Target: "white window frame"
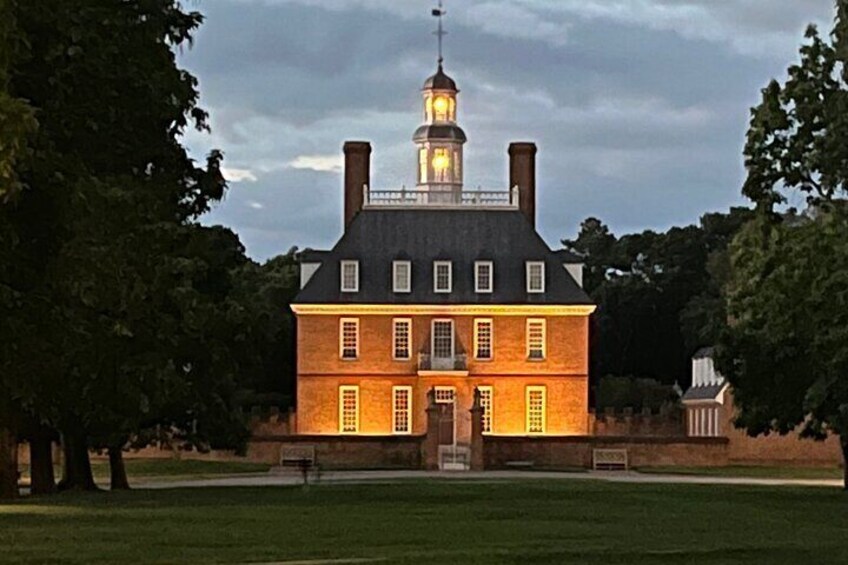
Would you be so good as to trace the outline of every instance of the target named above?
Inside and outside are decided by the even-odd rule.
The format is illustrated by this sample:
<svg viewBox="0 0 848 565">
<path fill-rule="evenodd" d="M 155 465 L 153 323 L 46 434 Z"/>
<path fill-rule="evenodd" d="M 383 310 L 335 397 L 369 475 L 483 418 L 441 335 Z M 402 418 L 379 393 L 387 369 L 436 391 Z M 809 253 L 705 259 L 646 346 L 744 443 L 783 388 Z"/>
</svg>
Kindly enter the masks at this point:
<svg viewBox="0 0 848 565">
<path fill-rule="evenodd" d="M 408 435 L 412 434 L 413 418 L 413 390 L 412 386 L 392 386 L 392 431 L 394 435 Z M 400 422 L 399 417 L 398 398 L 397 394 L 402 391 L 407 394 L 406 423 L 406 430 L 399 430 L 398 425 Z"/>
<path fill-rule="evenodd" d="M 494 270 L 492 261 L 475 261 L 474 268 L 475 292 L 478 293 L 493 293 L 493 288 Z M 480 280 L 480 267 L 488 267 L 488 288 L 481 287 Z"/>
<path fill-rule="evenodd" d="M 359 359 L 360 349 L 360 324 L 358 318 L 340 318 L 339 327 L 339 358 L 345 361 L 351 361 Z M 356 331 L 355 336 L 355 350 L 356 352 L 354 357 L 349 357 L 345 356 L 344 331 L 345 325 L 352 322 L 355 326 Z"/>
<path fill-rule="evenodd" d="M 392 356 L 394 360 L 407 361 L 412 358 L 412 318 L 394 318 L 392 324 Z M 407 342 L 406 347 L 407 353 L 407 357 L 399 357 L 397 354 L 398 349 L 397 345 L 398 333 L 398 325 L 402 324 L 407 326 Z"/>
<path fill-rule="evenodd" d="M 525 265 L 526 285 L 526 293 L 545 293 L 545 261 L 527 261 Z M 539 267 L 540 271 L 540 288 L 533 288 L 531 284 L 532 279 L 531 272 L 535 267 Z"/>
<path fill-rule="evenodd" d="M 481 394 L 481 406 L 483 409 L 483 417 L 482 434 L 489 434 L 493 433 L 494 425 L 494 393 L 493 386 L 489 385 L 485 385 L 477 387 Z M 486 400 L 486 396 L 488 396 L 488 400 Z"/>
<path fill-rule="evenodd" d="M 547 411 L 546 386 L 542 385 L 528 385 L 525 390 L 525 427 L 527 435 L 536 435 L 545 434 L 547 428 L 546 415 Z M 530 401 L 531 393 L 535 392 L 541 392 L 542 409 L 541 414 L 541 430 L 535 430 L 531 431 L 531 426 L 530 422 L 531 418 L 530 405 L 531 405 Z"/>
<path fill-rule="evenodd" d="M 542 318 L 528 318 L 526 321 L 525 331 L 526 349 L 526 359 L 532 361 L 542 361 L 546 359 L 546 344 L 547 338 L 546 319 Z M 535 324 L 540 324 L 541 328 L 541 357 L 534 357 L 530 354 L 533 351 L 531 341 L 531 326 Z"/>
<path fill-rule="evenodd" d="M 450 338 L 451 336 L 451 356 L 446 358 L 448 359 L 456 357 L 456 345 L 455 340 L 456 326 L 453 319 L 447 318 L 436 318 L 431 321 L 431 338 L 430 349 L 431 359 L 436 358 L 435 353 L 435 345 L 436 333 L 435 331 L 436 323 L 449 323 L 451 327 Z"/>
<path fill-rule="evenodd" d="M 452 261 L 433 261 L 433 285 L 434 293 L 448 293 L 452 292 Z M 438 285 L 438 277 L 439 267 L 444 267 L 447 266 L 447 280 L 448 284 L 446 289 L 440 289 Z"/>
<path fill-rule="evenodd" d="M 345 435 L 358 434 L 360 427 L 360 395 L 359 386 L 355 385 L 343 385 L 339 387 L 338 397 L 339 407 L 339 433 Z M 346 392 L 354 392 L 355 403 L 354 428 L 353 430 L 345 428 L 345 413 L 344 398 Z"/>
<path fill-rule="evenodd" d="M 475 318 L 473 321 L 474 326 L 473 343 L 475 360 L 484 361 L 491 361 L 494 357 L 494 340 L 493 319 L 489 318 Z M 479 337 L 479 328 L 480 324 L 489 324 L 489 357 L 479 357 L 479 346 L 480 342 Z"/>
<path fill-rule="evenodd" d="M 456 387 L 452 386 L 434 386 L 434 401 L 438 404 L 456 404 Z"/>
<path fill-rule="evenodd" d="M 393 292 L 396 293 L 411 293 L 412 275 L 412 265 L 411 261 L 397 260 L 393 262 L 392 274 Z M 406 285 L 404 288 L 398 284 L 398 271 L 401 266 L 406 267 L 407 276 Z"/>
<path fill-rule="evenodd" d="M 358 260 L 342 260 L 340 263 L 340 286 L 341 292 L 347 292 L 354 293 L 359 291 L 359 278 L 360 273 Z M 345 271 L 347 267 L 353 267 L 354 271 L 354 284 L 351 288 L 345 285 Z"/>
</svg>

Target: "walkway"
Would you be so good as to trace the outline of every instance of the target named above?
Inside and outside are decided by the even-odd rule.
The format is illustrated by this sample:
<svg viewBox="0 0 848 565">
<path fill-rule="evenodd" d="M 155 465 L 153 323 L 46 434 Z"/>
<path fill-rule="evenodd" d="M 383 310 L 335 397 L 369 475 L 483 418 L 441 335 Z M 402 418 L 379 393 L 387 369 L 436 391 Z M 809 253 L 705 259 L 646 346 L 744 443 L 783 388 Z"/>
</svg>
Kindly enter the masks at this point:
<svg viewBox="0 0 848 565">
<path fill-rule="evenodd" d="M 636 472 L 593 472 L 501 471 L 466 472 L 411 471 L 333 471 L 321 473 L 316 482 L 323 484 L 346 484 L 391 483 L 409 480 L 480 481 L 553 480 L 599 480 L 618 483 L 728 485 L 769 486 L 800 486 L 842 488 L 842 481 L 833 479 L 784 479 L 737 477 L 723 477 L 640 473 Z M 245 487 L 299 485 L 303 481 L 297 472 L 272 472 L 267 474 L 253 474 L 211 478 L 139 483 L 134 483 L 133 488 L 162 489 L 205 487 Z"/>
</svg>

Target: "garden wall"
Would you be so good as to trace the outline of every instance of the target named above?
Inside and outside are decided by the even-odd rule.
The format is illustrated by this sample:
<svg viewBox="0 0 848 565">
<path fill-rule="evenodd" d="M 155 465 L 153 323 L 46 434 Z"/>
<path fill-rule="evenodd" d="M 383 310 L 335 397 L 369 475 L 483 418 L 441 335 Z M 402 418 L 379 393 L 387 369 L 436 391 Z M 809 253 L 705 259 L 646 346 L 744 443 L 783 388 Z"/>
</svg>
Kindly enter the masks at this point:
<svg viewBox="0 0 848 565">
<path fill-rule="evenodd" d="M 722 438 L 615 437 L 572 436 L 568 437 L 508 437 L 484 436 L 484 456 L 487 469 L 508 468 L 510 463 L 523 462 L 541 468 L 592 467 L 592 449 L 627 449 L 630 467 L 667 466 L 723 466 L 728 464 L 728 439 Z"/>
</svg>

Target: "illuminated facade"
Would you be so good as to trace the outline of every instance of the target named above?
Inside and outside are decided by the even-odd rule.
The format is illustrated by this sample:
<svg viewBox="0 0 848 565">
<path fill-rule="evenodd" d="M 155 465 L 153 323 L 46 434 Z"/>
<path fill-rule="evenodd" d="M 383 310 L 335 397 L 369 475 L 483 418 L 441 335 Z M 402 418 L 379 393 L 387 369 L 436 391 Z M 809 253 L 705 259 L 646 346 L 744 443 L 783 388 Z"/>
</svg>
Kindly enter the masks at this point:
<svg viewBox="0 0 848 565">
<path fill-rule="evenodd" d="M 370 185 L 370 145 L 364 141 L 345 143 L 344 204 L 345 233 L 332 250 L 301 253 L 301 289 L 292 306 L 297 318 L 297 433 L 306 435 L 369 436 L 422 435 L 427 432 L 429 414 L 438 413 L 439 444 L 456 452 L 467 447 L 471 432 L 470 410 L 476 394 L 482 407 L 483 434 L 522 436 L 555 435 L 585 435 L 589 433 L 588 388 L 589 317 L 595 307 L 583 290 L 580 260 L 564 251 L 552 251 L 535 232 L 535 144 L 514 142 L 509 148 L 510 174 L 508 189 L 463 191 L 463 146 L 467 138 L 457 123 L 457 86 L 439 64 L 437 72 L 425 82 L 423 92 L 424 123 L 412 136 L 418 152 L 416 189 L 376 190 Z"/>
</svg>

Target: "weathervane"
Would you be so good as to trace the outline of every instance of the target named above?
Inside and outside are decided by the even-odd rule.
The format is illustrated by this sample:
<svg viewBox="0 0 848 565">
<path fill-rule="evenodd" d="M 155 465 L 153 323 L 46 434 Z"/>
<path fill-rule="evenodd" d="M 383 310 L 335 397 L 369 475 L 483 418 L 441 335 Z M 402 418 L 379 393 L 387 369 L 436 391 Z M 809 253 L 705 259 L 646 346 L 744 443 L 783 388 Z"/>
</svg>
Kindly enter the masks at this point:
<svg viewBox="0 0 848 565">
<path fill-rule="evenodd" d="M 443 18 L 446 14 L 446 10 L 444 10 L 442 0 L 439 0 L 438 4 L 438 8 L 434 8 L 431 15 L 438 18 L 438 29 L 432 33 L 438 37 L 438 63 L 441 67 L 443 60 L 443 54 L 442 50 L 443 36 L 448 33 L 443 29 Z"/>
</svg>

